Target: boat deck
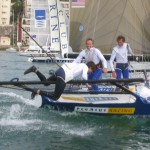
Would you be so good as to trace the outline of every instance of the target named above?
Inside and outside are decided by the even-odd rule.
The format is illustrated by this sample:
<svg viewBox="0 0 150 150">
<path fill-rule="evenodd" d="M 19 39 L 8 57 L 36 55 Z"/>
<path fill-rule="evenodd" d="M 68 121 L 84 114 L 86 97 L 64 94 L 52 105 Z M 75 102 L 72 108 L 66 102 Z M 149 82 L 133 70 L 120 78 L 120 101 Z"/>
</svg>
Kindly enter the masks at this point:
<svg viewBox="0 0 150 150">
<path fill-rule="evenodd" d="M 100 104 L 113 104 L 118 103 L 116 104 L 130 103 L 134 103 L 136 100 L 137 99 L 133 96 L 129 94 L 104 94 L 90 95 L 86 94 L 80 95 L 76 96 L 78 95 L 69 94 L 71 95 L 66 94 L 68 95 L 63 94 L 65 95 L 62 95 L 60 99 L 59 98 L 58 102 L 77 103 L 85 103 Z"/>
</svg>

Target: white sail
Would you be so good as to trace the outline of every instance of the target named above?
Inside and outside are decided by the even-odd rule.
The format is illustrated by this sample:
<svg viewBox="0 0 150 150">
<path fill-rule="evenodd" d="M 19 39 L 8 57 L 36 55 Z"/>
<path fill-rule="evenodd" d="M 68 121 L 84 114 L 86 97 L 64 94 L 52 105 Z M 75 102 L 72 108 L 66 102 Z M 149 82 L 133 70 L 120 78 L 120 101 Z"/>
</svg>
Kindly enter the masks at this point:
<svg viewBox="0 0 150 150">
<path fill-rule="evenodd" d="M 48 0 L 49 7 L 50 19 L 50 25 L 51 41 L 51 50 L 54 51 L 60 51 L 61 48 L 60 45 L 59 25 L 58 15 L 57 2 L 56 0 Z"/>
<path fill-rule="evenodd" d="M 62 58 L 66 52 L 67 54 L 68 52 L 68 41 L 67 32 L 66 19 L 66 15 L 62 7 L 62 5 L 61 5 L 59 0 L 57 0 L 57 7 L 58 11 L 59 25 L 59 31 L 60 39 L 61 53 Z"/>
<path fill-rule="evenodd" d="M 45 50 L 49 51 L 50 43 L 50 37 L 49 39 L 50 30 L 49 28 L 50 24 L 48 10 L 49 10 L 48 5 L 48 1 L 46 0 L 43 1 L 39 0 L 31 0 L 31 4 L 30 25 L 30 35 L 42 46 Z M 38 51 L 42 50 L 41 49 L 32 39 L 30 39 L 29 46 L 29 50 Z"/>
<path fill-rule="evenodd" d="M 140 54 L 144 53 L 146 54 L 150 52 L 150 16 L 150 0 L 95 0 L 86 0 L 85 8 L 71 9 L 71 30 L 70 43 L 74 50 L 77 49 L 82 49 L 85 45 L 85 40 L 90 37 L 94 39 L 94 46 L 100 49 L 102 53 L 111 53 L 112 49 L 116 43 L 116 39 L 118 35 L 124 35 L 126 38 L 126 42 L 128 42 L 132 48 L 135 54 Z M 80 25 L 82 25 L 83 30 L 79 30 Z"/>
</svg>

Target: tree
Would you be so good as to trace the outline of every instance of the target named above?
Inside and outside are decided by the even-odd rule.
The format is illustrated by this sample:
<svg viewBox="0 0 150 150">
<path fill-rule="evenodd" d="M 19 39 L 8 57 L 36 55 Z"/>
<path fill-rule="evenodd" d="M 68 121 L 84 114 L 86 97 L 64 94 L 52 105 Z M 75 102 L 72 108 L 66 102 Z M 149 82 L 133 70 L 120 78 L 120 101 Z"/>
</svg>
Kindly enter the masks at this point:
<svg viewBox="0 0 150 150">
<path fill-rule="evenodd" d="M 14 21 L 14 23 L 16 23 L 16 22 L 20 25 L 21 25 L 23 13 L 24 11 L 24 0 L 16 0 L 18 1 L 14 0 L 11 2 L 14 2 L 11 9 L 12 9 L 12 13 L 13 11 L 14 13 L 13 12 L 11 17 L 10 20 L 11 23 Z M 15 37 L 15 44 L 17 41 L 21 41 L 21 34 L 22 36 L 21 32 L 22 32 L 20 27 L 19 26 L 18 31 L 16 27 L 18 26 L 13 26 L 16 28 L 14 29 L 18 36 L 16 36 Z M 13 21 L 13 17 L 14 17 L 14 20 Z M 15 15 L 13 16 L 13 13 Z M 18 40 L 17 38 L 18 37 Z"/>
<path fill-rule="evenodd" d="M 14 10 L 14 22 L 16 22 L 18 18 L 20 20 L 23 14 L 23 9 L 24 11 L 23 7 L 24 9 L 23 0 L 18 0 L 16 3 L 15 0 L 14 1 L 14 4 L 12 6 L 12 10 Z M 13 16 L 11 16 L 11 23 L 13 19 Z"/>
</svg>

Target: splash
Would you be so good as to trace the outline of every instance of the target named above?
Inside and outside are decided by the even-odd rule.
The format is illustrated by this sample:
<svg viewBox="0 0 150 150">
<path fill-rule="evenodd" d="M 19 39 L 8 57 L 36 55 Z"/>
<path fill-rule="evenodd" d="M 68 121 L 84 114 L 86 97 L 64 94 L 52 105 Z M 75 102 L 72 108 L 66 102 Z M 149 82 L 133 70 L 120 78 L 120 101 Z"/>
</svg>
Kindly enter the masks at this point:
<svg viewBox="0 0 150 150">
<path fill-rule="evenodd" d="M 74 135 L 83 137 L 86 136 L 90 136 L 94 134 L 95 129 L 90 128 L 86 129 L 82 129 L 78 128 L 80 129 L 76 128 L 78 129 L 71 129 L 65 130 L 65 133 L 69 135 Z"/>
<path fill-rule="evenodd" d="M 15 119 L 19 119 L 23 111 L 22 110 L 21 106 L 19 104 L 15 104 L 11 106 L 10 111 L 10 118 Z"/>
<path fill-rule="evenodd" d="M 84 127 L 82 126 L 79 127 L 70 125 L 66 123 L 64 124 L 60 124 L 62 125 L 58 124 L 52 123 L 48 125 L 47 128 L 49 131 L 54 131 L 61 132 L 67 135 L 79 136 L 83 137 L 86 136 L 90 136 L 94 134 L 95 130 L 95 128 Z"/>
<path fill-rule="evenodd" d="M 39 108 L 41 105 L 41 101 L 40 96 L 36 96 L 34 100 L 29 99 L 25 98 L 22 96 L 12 92 L 9 93 L 5 92 L 0 92 L 0 95 L 5 95 L 6 96 L 15 98 L 16 101 L 20 101 L 20 100 L 28 105 L 31 105 Z"/>
<path fill-rule="evenodd" d="M 29 127 L 27 126 L 32 125 L 33 129 L 34 128 L 36 124 L 42 124 L 42 121 L 40 120 L 32 119 L 34 120 L 22 119 L 24 120 L 14 119 L 6 118 L 2 118 L 0 121 L 0 125 L 2 126 L 6 126 L 4 127 L 8 126 L 23 127 L 27 127 L 25 126 Z"/>
<path fill-rule="evenodd" d="M 61 112 L 60 115 L 64 117 L 79 116 L 80 114 L 74 111 L 72 112 Z"/>
</svg>

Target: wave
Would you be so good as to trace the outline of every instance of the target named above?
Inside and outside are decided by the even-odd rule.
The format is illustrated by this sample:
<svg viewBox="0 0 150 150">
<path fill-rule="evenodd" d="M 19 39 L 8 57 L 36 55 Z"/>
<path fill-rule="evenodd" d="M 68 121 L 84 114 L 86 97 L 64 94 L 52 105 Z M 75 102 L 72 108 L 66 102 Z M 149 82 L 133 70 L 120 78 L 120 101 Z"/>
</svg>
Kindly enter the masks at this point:
<svg viewBox="0 0 150 150">
<path fill-rule="evenodd" d="M 15 94 L 17 93 L 9 92 L 0 92 L 0 95 L 5 95 L 6 96 L 15 98 L 15 101 L 20 101 L 20 100 L 28 105 L 31 105 L 36 107 L 40 107 L 41 105 L 41 100 L 38 99 L 34 100 L 28 99 L 24 97 L 21 95 Z M 5 101 L 7 100 L 3 100 L 3 102 Z"/>
<path fill-rule="evenodd" d="M 18 126 L 23 127 L 36 124 L 41 124 L 42 122 L 42 121 L 37 119 L 36 121 L 36 119 L 30 120 L 26 119 L 20 120 L 22 119 L 12 119 L 8 118 L 10 119 L 6 118 L 2 118 L 0 121 L 0 125 L 2 126 L 6 126 L 4 127 L 9 126 L 13 126 L 20 127 Z"/>
</svg>

